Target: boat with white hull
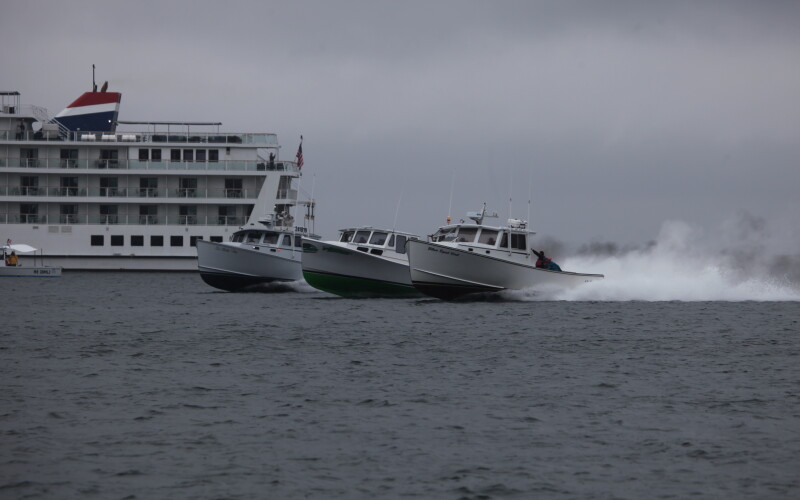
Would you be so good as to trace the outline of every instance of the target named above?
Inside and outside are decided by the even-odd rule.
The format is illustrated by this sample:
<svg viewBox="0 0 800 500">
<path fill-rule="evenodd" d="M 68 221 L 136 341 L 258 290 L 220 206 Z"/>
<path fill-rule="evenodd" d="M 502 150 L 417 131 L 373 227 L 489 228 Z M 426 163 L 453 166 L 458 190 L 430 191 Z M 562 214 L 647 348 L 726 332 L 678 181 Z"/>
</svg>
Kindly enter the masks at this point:
<svg viewBox="0 0 800 500">
<path fill-rule="evenodd" d="M 602 274 L 587 274 L 538 268 L 535 264 L 536 259 L 529 241 L 534 233 L 527 230 L 527 222 L 511 219 L 506 227 L 483 225 L 485 215 L 485 205 L 483 211 L 469 214 L 473 223 L 461 223 L 440 227 L 437 232 L 429 237 L 429 241 L 410 240 L 407 245 L 411 281 L 416 288 L 427 295 L 447 300 L 474 293 L 529 289 L 551 290 L 574 287 L 605 278 Z"/>
<path fill-rule="evenodd" d="M 319 241 L 303 238 L 303 275 L 307 283 L 320 290 L 345 297 L 416 297 L 422 295 L 413 286 L 410 279 L 407 256 L 405 250 L 407 241 L 418 236 L 407 233 L 369 227 L 341 229 L 338 241 Z"/>
<path fill-rule="evenodd" d="M 2 251 L 2 261 L 0 261 L 0 277 L 60 277 L 62 270 L 60 267 L 54 267 L 37 264 L 35 254 L 33 260 L 33 265 L 29 265 L 20 263 L 16 254 L 23 254 L 34 253 L 38 249 L 26 244 L 9 244 L 0 247 Z"/>
</svg>

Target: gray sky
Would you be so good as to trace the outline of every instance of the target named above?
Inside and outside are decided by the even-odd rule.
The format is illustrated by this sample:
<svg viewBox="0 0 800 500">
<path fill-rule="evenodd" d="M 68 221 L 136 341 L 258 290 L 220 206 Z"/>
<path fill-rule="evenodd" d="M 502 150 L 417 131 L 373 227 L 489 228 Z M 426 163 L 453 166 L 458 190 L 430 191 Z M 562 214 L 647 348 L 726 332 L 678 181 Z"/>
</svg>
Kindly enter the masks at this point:
<svg viewBox="0 0 800 500">
<path fill-rule="evenodd" d="M 306 164 L 301 187 L 318 199 L 317 232 L 331 238 L 339 227 L 363 224 L 392 227 L 399 202 L 398 228 L 426 235 L 444 221 L 454 183 L 451 215 L 456 219 L 486 203 L 506 219 L 511 195 L 514 217 L 527 218 L 528 198 L 532 199 L 532 226 L 539 234 L 575 244 L 602 241 L 637 243 L 655 239 L 664 221 L 681 220 L 713 231 L 743 214 L 767 221 L 796 252 L 800 234 L 800 1 L 719 2 L 349 1 L 48 1 L 5 2 L 0 17 L 0 88 L 21 91 L 24 103 L 45 106 L 53 116 L 91 85 L 91 64 L 97 64 L 97 82 L 109 80 L 111 90 L 122 92 L 121 120 L 221 120 L 224 130 L 277 132 L 284 159 L 293 157 L 302 133 Z"/>
</svg>

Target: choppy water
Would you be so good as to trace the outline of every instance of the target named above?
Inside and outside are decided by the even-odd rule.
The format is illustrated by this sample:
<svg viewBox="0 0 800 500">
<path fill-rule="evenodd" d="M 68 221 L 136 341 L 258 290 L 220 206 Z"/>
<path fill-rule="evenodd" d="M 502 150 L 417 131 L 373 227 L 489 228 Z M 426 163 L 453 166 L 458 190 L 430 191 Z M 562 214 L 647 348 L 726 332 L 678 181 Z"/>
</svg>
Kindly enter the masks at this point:
<svg viewBox="0 0 800 500">
<path fill-rule="evenodd" d="M 303 286 L 277 288 L 276 293 L 227 294 L 210 289 L 194 274 L 65 273 L 60 280 L 4 280 L 0 341 L 0 498 L 512 498 L 799 498 L 800 487 L 800 301 L 693 302 L 529 301 L 523 293 L 496 300 L 448 303 L 433 300 L 346 300 L 314 292 Z"/>
</svg>

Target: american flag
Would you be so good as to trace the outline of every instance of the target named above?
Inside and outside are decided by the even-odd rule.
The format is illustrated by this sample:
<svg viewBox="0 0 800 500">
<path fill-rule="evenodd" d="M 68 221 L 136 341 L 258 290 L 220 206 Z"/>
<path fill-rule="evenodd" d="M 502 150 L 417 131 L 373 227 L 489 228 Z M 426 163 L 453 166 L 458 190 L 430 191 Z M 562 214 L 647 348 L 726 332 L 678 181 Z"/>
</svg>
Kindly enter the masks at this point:
<svg viewBox="0 0 800 500">
<path fill-rule="evenodd" d="M 302 136 L 301 135 L 301 139 L 296 156 L 298 169 L 302 168 L 303 164 L 302 139 L 303 140 Z"/>
</svg>

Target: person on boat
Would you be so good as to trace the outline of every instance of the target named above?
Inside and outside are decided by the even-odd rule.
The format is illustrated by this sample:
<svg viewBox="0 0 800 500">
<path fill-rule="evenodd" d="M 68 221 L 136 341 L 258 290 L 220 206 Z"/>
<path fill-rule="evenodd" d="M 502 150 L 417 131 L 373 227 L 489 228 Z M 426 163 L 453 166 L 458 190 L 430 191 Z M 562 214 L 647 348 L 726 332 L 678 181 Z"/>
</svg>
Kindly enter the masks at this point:
<svg viewBox="0 0 800 500">
<path fill-rule="evenodd" d="M 17 266 L 18 264 L 18 258 L 14 251 L 12 251 L 10 255 L 8 257 L 6 261 L 6 265 L 11 266 Z"/>
<path fill-rule="evenodd" d="M 552 270 L 553 271 L 562 271 L 559 265 L 554 262 L 549 258 L 545 256 L 545 252 L 543 250 L 538 252 L 534 249 L 531 249 L 532 251 L 538 258 L 535 264 L 536 268 Z"/>
</svg>

